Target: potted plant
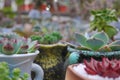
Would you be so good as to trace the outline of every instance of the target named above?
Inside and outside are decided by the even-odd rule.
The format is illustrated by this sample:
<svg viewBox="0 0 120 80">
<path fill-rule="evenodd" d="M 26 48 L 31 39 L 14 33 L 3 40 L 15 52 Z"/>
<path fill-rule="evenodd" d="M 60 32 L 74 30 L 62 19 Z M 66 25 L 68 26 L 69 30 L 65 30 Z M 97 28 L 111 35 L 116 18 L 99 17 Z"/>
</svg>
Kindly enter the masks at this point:
<svg viewBox="0 0 120 80">
<path fill-rule="evenodd" d="M 95 59 L 91 58 L 90 62 L 86 61 L 88 60 L 84 60 L 84 63 L 74 64 L 69 66 L 66 73 L 66 79 L 64 80 L 119 80 L 120 78 L 120 65 L 119 67 L 120 63 L 120 60 L 114 59 L 110 60 L 107 58 L 103 57 L 102 60 L 103 61 L 96 61 Z"/>
<path fill-rule="evenodd" d="M 31 36 L 31 39 L 34 40 L 38 40 L 40 48 L 39 46 L 40 55 L 39 53 L 35 60 L 36 63 L 40 65 L 41 65 L 42 69 L 43 67 L 44 73 L 44 80 L 59 80 L 64 79 L 64 71 L 63 66 L 66 54 L 67 54 L 67 45 L 63 43 L 60 42 L 60 41 L 62 38 L 61 34 L 58 32 L 54 32 L 50 33 L 47 33 L 43 35 L 40 36 L 36 35 Z"/>
<path fill-rule="evenodd" d="M 20 74 L 21 72 L 19 68 L 15 68 L 12 70 L 12 74 L 10 71 L 9 66 L 6 62 L 0 62 L 0 75 L 1 73 L 0 78 L 2 80 L 28 80 L 28 75 L 29 74 L 25 73 L 21 76 Z"/>
<path fill-rule="evenodd" d="M 36 72 L 36 76 L 35 80 L 42 80 L 43 76 L 43 72 L 41 67 L 36 64 L 33 64 L 33 61 L 35 57 L 36 57 L 39 52 L 38 50 L 37 52 L 37 46 L 36 48 L 37 42 L 38 41 L 32 41 L 29 39 L 21 37 L 15 34 L 0 34 L 0 62 L 4 62 L 3 61 L 7 62 L 10 68 L 10 72 L 15 68 L 20 68 L 21 70 L 21 76 L 23 73 L 27 73 L 29 74 L 29 78 L 27 79 L 31 80 L 31 75 L 30 77 L 31 71 L 32 70 L 34 70 Z"/>
<path fill-rule="evenodd" d="M 109 23 L 111 23 L 117 21 L 118 21 L 118 19 L 116 15 L 116 11 L 115 10 L 107 9 L 103 9 L 99 10 L 93 10 L 91 11 L 91 15 L 93 18 L 92 20 L 91 18 L 90 25 L 90 30 L 88 31 L 95 31 L 99 32 L 103 31 L 108 35 L 111 40 L 114 40 L 114 36 L 116 35 L 118 31 L 117 28 L 116 28 Z"/>
<path fill-rule="evenodd" d="M 117 40 L 109 42 L 110 40 L 106 33 L 104 32 L 99 32 L 95 34 L 89 38 L 87 38 L 81 34 L 77 33 L 76 34 L 77 41 L 79 41 L 79 44 L 82 46 L 79 46 L 76 48 L 77 50 L 78 51 L 74 50 L 73 51 L 69 58 L 70 60 L 70 64 L 74 63 L 78 59 L 79 62 L 82 62 L 84 58 L 88 59 L 89 60 L 92 56 L 94 59 L 101 60 L 102 57 L 105 56 L 103 57 L 108 57 L 110 59 L 114 58 L 118 59 L 120 58 L 119 54 L 120 56 L 120 50 L 119 52 L 120 48 L 120 40 Z M 71 59 L 73 58 L 75 59 L 74 55 L 75 56 L 76 54 L 76 60 Z"/>
<path fill-rule="evenodd" d="M 94 18 L 91 22 L 90 31 L 92 31 L 96 30 L 96 33 L 87 35 L 86 34 L 84 35 L 80 33 L 75 33 L 75 37 L 77 41 L 78 46 L 70 45 L 74 47 L 74 49 L 68 48 L 68 50 L 73 54 L 70 54 L 69 58 L 69 62 L 70 64 L 74 63 L 78 62 L 76 61 L 82 62 L 84 58 L 90 59 L 92 57 L 95 59 L 100 60 L 104 56 L 109 58 L 110 59 L 115 58 L 119 59 L 119 55 L 120 53 L 119 49 L 120 47 L 120 43 L 119 45 L 120 40 L 116 40 L 114 39 L 115 33 L 116 35 L 118 31 L 117 30 L 115 27 L 110 25 L 109 22 L 115 21 L 116 20 L 117 22 L 117 19 L 115 15 L 115 12 L 111 10 L 107 9 L 103 10 L 100 10 L 92 11 L 93 16 L 94 14 Z"/>
<path fill-rule="evenodd" d="M 78 43 L 77 47 L 75 44 L 75 46 L 71 44 L 69 45 L 72 46 L 67 49 L 71 52 L 71 53 L 68 59 L 68 64 L 75 64 L 75 65 L 71 65 L 71 66 L 75 66 L 76 64 L 75 63 L 81 62 L 85 62 L 83 60 L 85 59 L 89 61 L 90 61 L 91 57 L 92 58 L 96 60 L 101 61 L 103 57 L 105 57 L 111 60 L 114 59 L 120 59 L 120 40 L 115 40 L 114 37 L 116 33 L 117 35 L 117 29 L 114 27 L 109 25 L 108 23 L 112 21 L 118 19 L 114 16 L 116 15 L 113 15 L 114 11 L 113 12 L 109 11 L 107 9 L 105 10 L 94 11 L 93 14 L 94 14 L 96 18 L 93 19 L 93 22 L 91 22 L 91 31 L 96 30 L 96 33 L 87 35 L 84 35 L 79 33 L 75 33 L 75 37 Z M 95 80 L 97 79 L 86 78 L 88 77 L 84 78 L 82 77 L 84 76 L 82 76 L 78 78 L 78 73 L 75 78 L 69 77 L 66 76 L 66 80 L 71 80 L 69 79 L 74 80 Z M 72 67 L 68 67 L 68 73 L 66 73 L 68 76 L 70 71 L 74 76 L 74 70 L 71 71 Z M 97 68 L 99 68 L 99 65 L 100 64 L 95 64 L 98 65 Z M 109 19 L 112 19 L 107 21 L 107 19 L 111 18 Z M 101 79 L 99 80 L 105 80 L 103 79 L 99 78 Z M 90 63 L 94 63 L 93 61 Z M 105 61 L 101 62 L 104 63 L 104 62 Z M 112 75 L 111 72 L 110 75 Z M 80 63 L 83 64 L 85 63 Z M 85 64 L 87 64 L 86 62 Z M 74 48 L 71 48 L 72 47 Z M 91 65 L 92 67 L 92 64 Z M 76 79 L 77 78 L 79 79 Z"/>
</svg>

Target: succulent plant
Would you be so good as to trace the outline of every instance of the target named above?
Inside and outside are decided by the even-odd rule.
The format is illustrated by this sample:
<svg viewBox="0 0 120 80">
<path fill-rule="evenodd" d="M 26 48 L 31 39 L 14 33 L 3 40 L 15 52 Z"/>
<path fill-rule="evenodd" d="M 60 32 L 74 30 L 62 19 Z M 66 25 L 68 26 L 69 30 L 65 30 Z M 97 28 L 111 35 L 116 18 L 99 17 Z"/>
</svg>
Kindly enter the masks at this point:
<svg viewBox="0 0 120 80">
<path fill-rule="evenodd" d="M 88 74 L 93 75 L 99 75 L 103 77 L 116 78 L 120 76 L 120 60 L 114 59 L 110 60 L 107 58 L 103 57 L 102 60 L 103 61 L 97 61 L 94 59 L 92 57 L 90 62 L 89 62 L 86 60 L 84 60 L 84 63 L 86 67 L 85 66 L 85 70 Z"/>
<path fill-rule="evenodd" d="M 51 32 L 53 33 L 48 33 L 42 36 L 35 35 L 31 36 L 31 38 L 34 42 L 34 40 L 38 40 L 39 43 L 44 44 L 50 44 L 57 43 L 60 39 L 61 41 L 62 37 L 60 33 L 58 32 Z"/>
<path fill-rule="evenodd" d="M 0 62 L 0 80 L 28 80 L 28 74 L 26 73 L 24 73 L 22 77 L 20 74 L 21 72 L 19 68 L 16 68 L 12 70 L 14 71 L 10 72 L 8 64 L 5 62 Z"/>
<path fill-rule="evenodd" d="M 9 55 L 14 54 L 24 54 L 28 52 L 34 52 L 37 48 L 37 41 L 32 41 L 29 39 L 22 37 L 19 36 L 15 34 L 0 34 L 0 53 L 3 54 Z"/>
<path fill-rule="evenodd" d="M 83 34 L 77 33 L 75 35 L 76 39 L 80 45 L 81 46 L 77 48 L 81 50 L 98 51 L 104 52 L 111 51 L 119 51 L 120 49 L 120 40 L 112 41 L 110 43 L 110 40 L 108 36 L 105 32 L 99 32 L 89 37 L 84 36 Z"/>
<path fill-rule="evenodd" d="M 92 10 L 91 13 L 94 18 L 93 19 L 90 24 L 90 30 L 92 31 L 93 30 L 97 30 L 99 32 L 104 31 L 109 37 L 109 38 L 113 39 L 114 35 L 116 35 L 118 31 L 117 30 L 115 27 L 110 25 L 110 23 L 114 21 L 118 21 L 116 14 L 116 11 L 114 10 L 107 9 L 104 9 L 100 10 Z"/>
</svg>

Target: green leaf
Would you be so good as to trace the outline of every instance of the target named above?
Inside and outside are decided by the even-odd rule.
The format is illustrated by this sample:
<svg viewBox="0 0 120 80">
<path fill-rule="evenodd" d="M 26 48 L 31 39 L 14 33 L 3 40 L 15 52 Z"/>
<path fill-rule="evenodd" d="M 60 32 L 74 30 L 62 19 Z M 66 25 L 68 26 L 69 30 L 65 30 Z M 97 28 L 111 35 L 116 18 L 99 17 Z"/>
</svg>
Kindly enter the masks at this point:
<svg viewBox="0 0 120 80">
<path fill-rule="evenodd" d="M 108 38 L 112 38 L 115 34 L 116 35 L 118 31 L 117 30 L 115 27 L 108 25 L 107 24 L 104 28 L 104 32 L 110 37 Z"/>
<path fill-rule="evenodd" d="M 15 0 L 18 6 L 20 6 L 24 4 L 24 0 Z"/>
<path fill-rule="evenodd" d="M 87 45 L 91 50 L 95 51 L 99 50 L 103 45 L 104 47 L 104 41 L 98 39 L 92 38 L 94 39 L 89 39 L 86 41 Z"/>
<path fill-rule="evenodd" d="M 113 50 L 111 51 L 116 51 L 120 50 L 120 40 L 117 40 L 109 44 L 109 47 Z"/>
<path fill-rule="evenodd" d="M 91 13 L 92 15 L 96 15 L 96 11 L 92 10 Z"/>
<path fill-rule="evenodd" d="M 78 41 L 81 46 L 85 47 L 87 45 L 86 42 L 87 38 L 85 37 L 83 37 L 85 36 L 79 33 L 75 33 L 76 40 Z"/>
<path fill-rule="evenodd" d="M 113 50 L 111 51 L 119 51 L 120 49 L 120 45 L 113 45 L 109 47 Z"/>
<path fill-rule="evenodd" d="M 3 44 L 1 42 L 0 47 L 0 52 L 2 52 L 2 48 Z"/>
<path fill-rule="evenodd" d="M 117 40 L 109 44 L 109 46 L 116 45 L 120 45 L 120 40 Z"/>
<path fill-rule="evenodd" d="M 17 44 L 13 44 L 14 48 L 15 48 L 14 53 L 17 54 L 21 54 L 22 53 L 21 48 L 21 47 L 23 44 L 23 40 L 21 39 L 22 40 L 18 40 Z"/>
<path fill-rule="evenodd" d="M 14 52 L 12 53 L 17 54 L 19 52 L 22 42 L 22 40 L 18 40 L 19 42 L 13 44 L 14 48 Z"/>
<path fill-rule="evenodd" d="M 35 46 L 37 43 L 37 41 L 32 41 L 34 42 L 28 43 L 29 45 L 28 52 L 33 52 L 35 50 Z"/>
<path fill-rule="evenodd" d="M 20 76 L 20 72 L 21 72 L 19 68 L 16 68 L 12 71 L 14 76 L 19 77 Z"/>
<path fill-rule="evenodd" d="M 100 32 L 98 33 L 97 33 L 91 37 L 94 38 L 104 41 L 104 45 L 105 45 L 109 42 L 109 38 L 107 34 L 104 32 Z"/>
</svg>

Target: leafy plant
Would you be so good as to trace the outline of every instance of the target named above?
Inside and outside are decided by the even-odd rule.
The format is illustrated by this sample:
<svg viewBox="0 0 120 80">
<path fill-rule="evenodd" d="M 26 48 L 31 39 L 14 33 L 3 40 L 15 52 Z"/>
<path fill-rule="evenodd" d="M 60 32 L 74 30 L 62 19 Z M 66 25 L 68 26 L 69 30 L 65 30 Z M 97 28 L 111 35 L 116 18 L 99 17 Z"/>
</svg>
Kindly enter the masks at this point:
<svg viewBox="0 0 120 80">
<path fill-rule="evenodd" d="M 24 0 L 15 0 L 18 6 L 20 6 L 24 4 Z"/>
<path fill-rule="evenodd" d="M 8 64 L 5 62 L 0 62 L 0 80 L 28 80 L 28 74 L 26 73 L 24 73 L 22 77 L 20 74 L 21 72 L 19 68 L 12 69 L 14 70 L 11 72 L 10 71 Z"/>
<path fill-rule="evenodd" d="M 29 39 L 22 37 L 19 36 L 15 34 L 0 34 L 0 53 L 3 54 L 9 55 L 16 54 L 24 54 L 28 52 L 33 52 L 37 49 L 36 45 L 37 47 L 37 41 L 32 41 Z"/>
<path fill-rule="evenodd" d="M 120 40 L 117 40 L 110 43 L 109 41 L 110 41 L 109 37 L 108 36 L 105 32 L 99 32 L 95 34 L 90 37 L 86 37 L 82 34 L 78 33 L 75 34 L 76 40 L 79 42 L 80 46 L 79 48 L 78 46 L 78 49 L 83 50 L 87 50 L 98 51 L 102 51 L 100 52 L 105 51 L 103 52 L 108 51 L 116 51 L 120 50 Z"/>
<path fill-rule="evenodd" d="M 115 78 L 120 76 L 120 65 L 119 67 L 120 63 L 120 60 L 115 60 L 117 59 L 110 60 L 107 58 L 103 58 L 102 61 L 97 61 L 94 59 L 92 57 L 90 62 L 89 62 L 86 60 L 84 60 L 84 63 L 86 67 L 85 66 L 85 70 L 88 74 L 95 75 L 99 75 L 104 77 Z"/>
<path fill-rule="evenodd" d="M 35 35 L 31 36 L 31 38 L 34 42 L 34 40 L 38 40 L 39 43 L 44 44 L 50 44 L 57 43 L 60 39 L 61 41 L 62 37 L 60 33 L 56 32 L 51 32 L 53 33 L 48 33 L 42 36 Z"/>
<path fill-rule="evenodd" d="M 99 32 L 104 31 L 109 37 L 109 38 L 113 39 L 113 36 L 117 34 L 118 31 L 117 30 L 115 27 L 110 25 L 110 23 L 114 21 L 118 21 L 115 10 L 105 9 L 101 10 L 92 10 L 91 13 L 94 18 L 91 22 L 90 25 L 90 30 L 97 30 Z"/>
</svg>

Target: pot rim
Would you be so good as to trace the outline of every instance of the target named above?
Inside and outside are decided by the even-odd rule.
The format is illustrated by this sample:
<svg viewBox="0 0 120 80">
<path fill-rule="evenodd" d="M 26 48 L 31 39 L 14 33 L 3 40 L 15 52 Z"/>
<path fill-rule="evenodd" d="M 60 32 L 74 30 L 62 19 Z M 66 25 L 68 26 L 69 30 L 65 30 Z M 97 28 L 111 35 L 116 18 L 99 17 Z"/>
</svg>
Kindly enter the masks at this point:
<svg viewBox="0 0 120 80">
<path fill-rule="evenodd" d="M 39 52 L 37 49 L 35 52 L 23 54 L 16 54 L 10 55 L 0 54 L 0 57 L 9 58 L 21 57 L 25 57 L 34 56 L 40 53 Z"/>
<path fill-rule="evenodd" d="M 116 51 L 108 52 L 101 52 L 89 51 L 82 50 L 80 51 L 79 52 L 79 53 L 84 55 L 87 56 L 107 56 L 105 57 L 110 56 L 114 56 L 112 57 L 117 56 L 119 57 L 120 53 L 120 51 Z"/>
<path fill-rule="evenodd" d="M 47 47 L 48 49 L 48 47 L 61 46 L 67 46 L 67 44 L 66 43 L 62 43 L 58 42 L 59 43 L 49 44 L 39 44 L 41 48 L 42 47 Z"/>
<path fill-rule="evenodd" d="M 70 70 L 70 72 L 74 74 L 76 76 L 82 80 L 91 80 L 93 79 L 89 79 L 77 73 L 73 68 L 75 66 L 80 65 L 78 64 L 74 64 L 67 67 L 69 68 L 66 69 Z"/>
</svg>

